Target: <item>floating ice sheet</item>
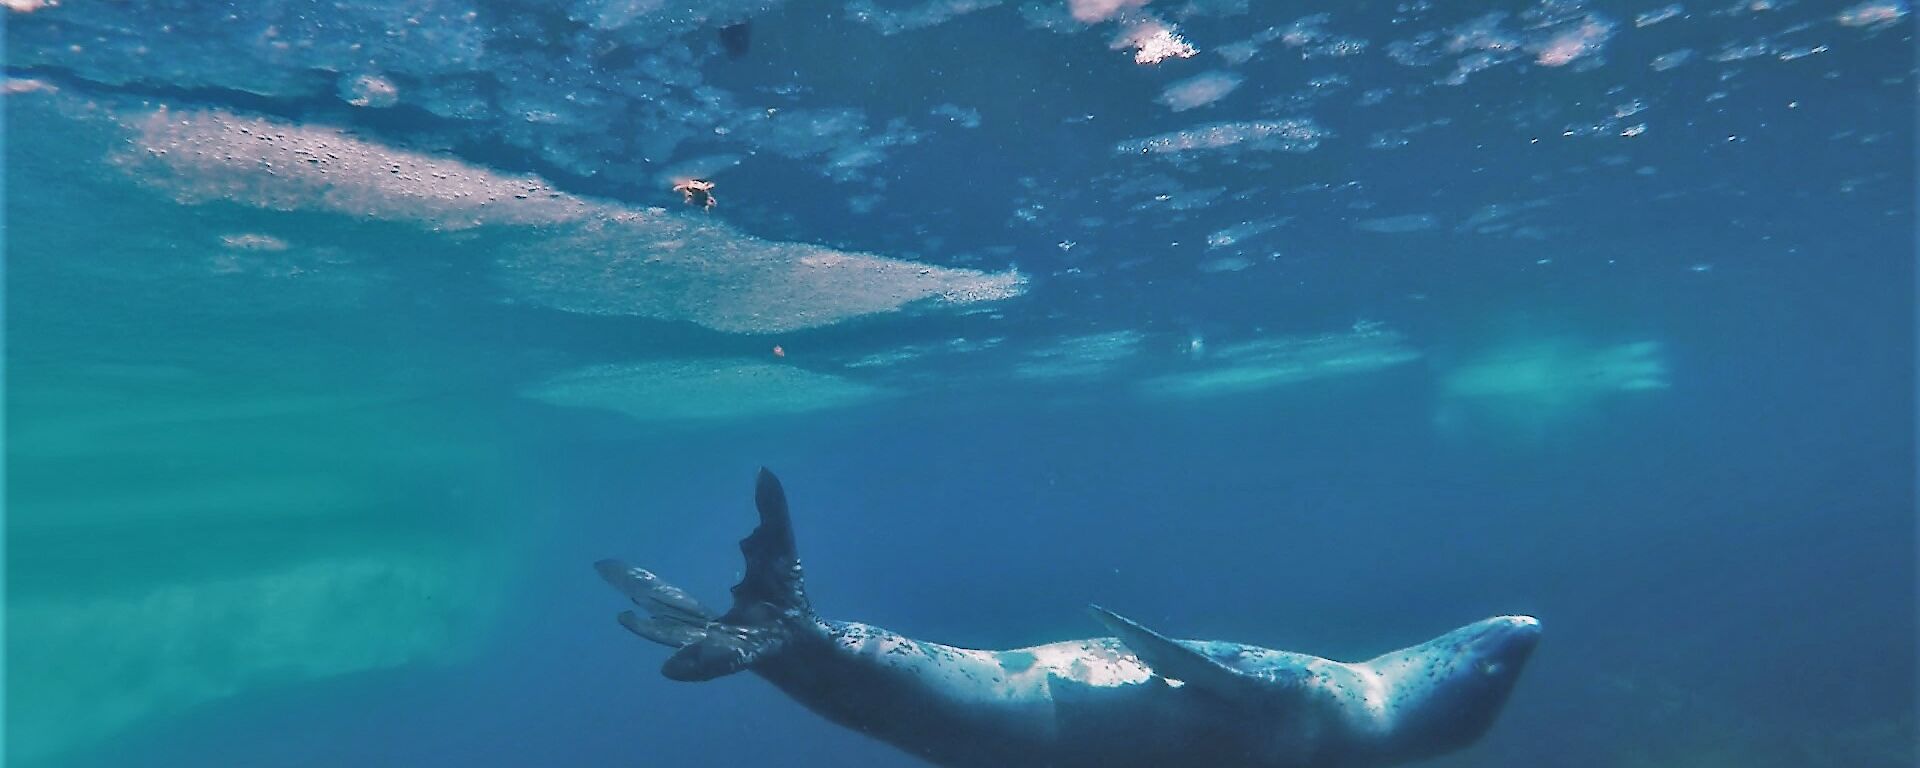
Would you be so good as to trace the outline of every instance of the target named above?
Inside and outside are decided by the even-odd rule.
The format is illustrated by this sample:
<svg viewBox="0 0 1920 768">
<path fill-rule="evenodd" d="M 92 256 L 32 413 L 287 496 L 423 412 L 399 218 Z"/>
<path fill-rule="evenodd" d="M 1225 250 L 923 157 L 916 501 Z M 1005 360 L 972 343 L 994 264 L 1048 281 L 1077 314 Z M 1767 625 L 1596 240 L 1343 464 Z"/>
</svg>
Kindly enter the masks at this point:
<svg viewBox="0 0 1920 768">
<path fill-rule="evenodd" d="M 558 375 L 525 391 L 527 397 L 554 405 L 612 411 L 642 421 L 682 421 L 733 420 L 843 408 L 865 403 L 888 394 L 883 389 L 844 377 L 811 371 L 794 366 L 741 359 L 701 359 L 593 366 Z"/>
<path fill-rule="evenodd" d="M 528 225 L 568 223 L 616 212 L 612 206 L 591 202 L 553 189 L 538 177 L 504 175 L 449 158 L 385 146 L 326 127 L 295 124 L 223 111 L 161 108 L 149 111 L 133 110 L 118 115 L 134 139 L 113 156 L 113 161 L 140 183 L 163 190 L 186 204 L 223 200 L 275 210 L 316 210 L 388 220 L 420 222 L 440 229 L 462 229 L 490 225 Z"/>
<path fill-rule="evenodd" d="M 501 174 L 453 159 L 378 144 L 332 129 L 217 111 L 161 109 L 119 115 L 134 140 L 113 159 L 135 179 L 188 203 L 221 200 L 278 210 L 313 210 L 420 224 L 446 230 L 498 227 L 530 228 L 494 252 L 503 285 L 519 300 L 572 312 L 685 320 L 726 332 L 767 333 L 828 325 L 855 317 L 893 311 L 918 301 L 959 304 L 1005 299 L 1022 293 L 1026 284 L 1022 275 L 942 267 L 801 243 L 769 241 L 738 232 L 712 216 L 632 208 L 560 192 L 535 176 Z"/>
<path fill-rule="evenodd" d="M 893 311 L 917 301 L 964 304 L 1009 298 L 1024 291 L 1024 278 L 1016 273 L 991 273 L 945 268 L 805 244 L 768 241 L 739 234 L 721 225 L 649 218 L 646 214 L 622 215 L 611 220 L 591 223 L 502 257 L 502 279 L 514 293 L 533 303 L 573 312 L 690 320 L 716 330 L 744 333 L 770 333 L 829 325 L 855 317 Z"/>
</svg>

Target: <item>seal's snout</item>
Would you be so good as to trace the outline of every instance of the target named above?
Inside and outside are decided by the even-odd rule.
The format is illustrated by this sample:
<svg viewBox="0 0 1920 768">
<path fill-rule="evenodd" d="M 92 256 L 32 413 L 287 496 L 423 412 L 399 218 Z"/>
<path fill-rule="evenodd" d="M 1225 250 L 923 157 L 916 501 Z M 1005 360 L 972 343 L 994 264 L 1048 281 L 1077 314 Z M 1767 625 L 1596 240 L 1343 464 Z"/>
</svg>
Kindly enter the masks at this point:
<svg viewBox="0 0 1920 768">
<path fill-rule="evenodd" d="M 1495 625 L 1495 630 L 1511 636 L 1532 639 L 1537 639 L 1541 632 L 1541 622 L 1532 616 L 1518 615 L 1498 617 L 1492 621 Z"/>
<path fill-rule="evenodd" d="M 1487 620 L 1483 637 L 1501 648 L 1505 654 L 1523 657 L 1530 652 L 1537 643 L 1542 630 L 1540 621 L 1532 616 L 1518 615 L 1497 617 Z"/>
<path fill-rule="evenodd" d="M 1538 643 L 1541 630 L 1541 622 L 1530 616 L 1510 615 L 1490 618 L 1464 628 L 1457 633 L 1463 642 L 1456 646 L 1472 664 L 1490 678 L 1503 678 L 1510 681 L 1527 661 Z"/>
</svg>

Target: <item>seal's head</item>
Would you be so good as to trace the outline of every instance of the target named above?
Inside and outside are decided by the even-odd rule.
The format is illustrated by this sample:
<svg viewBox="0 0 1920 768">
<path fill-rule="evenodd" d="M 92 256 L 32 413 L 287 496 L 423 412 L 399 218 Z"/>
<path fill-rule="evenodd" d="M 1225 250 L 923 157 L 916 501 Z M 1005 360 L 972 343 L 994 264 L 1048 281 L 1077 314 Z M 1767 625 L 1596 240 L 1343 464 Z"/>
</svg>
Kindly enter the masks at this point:
<svg viewBox="0 0 1920 768">
<path fill-rule="evenodd" d="M 1536 645 L 1541 631 L 1539 621 L 1529 616 L 1500 616 L 1467 625 L 1420 645 L 1384 655 L 1365 663 L 1387 686 L 1391 751 L 1410 758 L 1433 756 L 1460 749 L 1474 742 L 1490 727 L 1506 701 L 1524 665 Z"/>
</svg>

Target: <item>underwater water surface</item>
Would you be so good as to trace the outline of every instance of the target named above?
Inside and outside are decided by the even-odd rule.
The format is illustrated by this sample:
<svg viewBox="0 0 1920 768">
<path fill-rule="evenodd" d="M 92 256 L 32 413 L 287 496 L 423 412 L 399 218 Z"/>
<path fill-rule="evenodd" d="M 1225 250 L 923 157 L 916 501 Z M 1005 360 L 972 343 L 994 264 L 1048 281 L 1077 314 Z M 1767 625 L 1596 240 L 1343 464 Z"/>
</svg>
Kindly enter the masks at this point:
<svg viewBox="0 0 1920 768">
<path fill-rule="evenodd" d="M 1600 3 L 1577 0 L 1280 4 L 1227 0 L 651 1 L 282 0 L 248 3 L 5 3 L 6 764 L 19 766 L 918 765 L 912 757 L 818 718 L 748 674 L 692 685 L 661 678 L 663 653 L 614 623 L 624 602 L 590 568 L 610 556 L 647 566 L 716 606 L 739 575 L 756 468 L 785 480 L 815 609 L 939 642 L 996 649 L 1104 634 L 1084 607 L 1098 602 L 1165 632 L 1361 660 L 1493 614 L 1538 615 L 1546 634 L 1492 732 L 1436 766 L 1907 767 L 1916 763 L 1914 52 L 1907 2 Z M 710 210 L 674 189 L 690 178 L 715 182 Z"/>
</svg>

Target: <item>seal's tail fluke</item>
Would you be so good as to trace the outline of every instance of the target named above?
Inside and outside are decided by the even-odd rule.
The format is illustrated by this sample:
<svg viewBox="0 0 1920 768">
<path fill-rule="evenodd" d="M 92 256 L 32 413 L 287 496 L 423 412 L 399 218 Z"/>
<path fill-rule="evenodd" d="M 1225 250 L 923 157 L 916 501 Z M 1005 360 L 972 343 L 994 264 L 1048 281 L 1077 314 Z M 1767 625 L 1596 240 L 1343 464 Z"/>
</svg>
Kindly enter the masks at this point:
<svg viewBox="0 0 1920 768">
<path fill-rule="evenodd" d="M 716 618 L 685 593 L 663 582 L 649 572 L 610 560 L 595 564 L 602 577 L 649 614 L 644 620 L 630 610 L 619 615 L 620 623 L 638 636 L 679 650 L 663 666 L 664 675 L 678 681 L 704 681 L 737 672 L 780 652 L 796 628 L 814 622 L 804 587 L 784 492 L 775 475 L 763 468 L 757 477 L 756 500 L 761 524 L 739 544 L 745 559 L 744 577 L 732 590 L 734 601 L 728 612 Z"/>
</svg>

